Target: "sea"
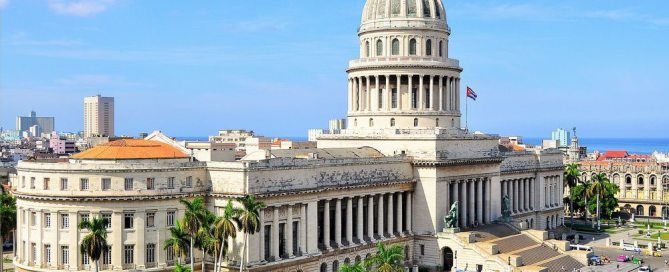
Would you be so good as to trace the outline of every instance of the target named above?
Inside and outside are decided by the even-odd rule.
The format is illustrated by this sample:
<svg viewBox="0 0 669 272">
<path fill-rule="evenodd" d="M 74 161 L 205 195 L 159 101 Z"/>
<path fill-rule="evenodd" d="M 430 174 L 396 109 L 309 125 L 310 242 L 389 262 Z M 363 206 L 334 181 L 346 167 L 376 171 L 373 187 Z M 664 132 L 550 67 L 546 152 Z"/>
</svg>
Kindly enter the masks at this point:
<svg viewBox="0 0 669 272">
<path fill-rule="evenodd" d="M 582 146 L 586 146 L 589 152 L 597 150 L 601 152 L 609 150 L 624 150 L 634 154 L 650 154 L 656 151 L 665 153 L 669 152 L 669 138 L 603 138 L 579 138 L 579 144 Z M 523 139 L 524 144 L 536 145 L 540 145 L 542 141 L 542 138 L 528 137 Z M 177 137 L 178 140 L 197 141 L 207 141 L 208 137 Z M 279 137 L 277 138 L 288 139 L 295 141 L 306 141 L 307 137 Z"/>
</svg>

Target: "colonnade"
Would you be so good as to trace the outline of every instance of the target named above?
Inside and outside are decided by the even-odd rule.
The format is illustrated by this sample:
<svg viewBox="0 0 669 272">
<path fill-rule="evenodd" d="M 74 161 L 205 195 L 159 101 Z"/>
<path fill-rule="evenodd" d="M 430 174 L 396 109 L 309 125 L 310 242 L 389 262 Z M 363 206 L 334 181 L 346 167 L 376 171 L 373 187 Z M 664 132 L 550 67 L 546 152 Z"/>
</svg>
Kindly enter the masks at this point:
<svg viewBox="0 0 669 272">
<path fill-rule="evenodd" d="M 390 74 L 385 75 L 376 75 L 362 76 L 349 78 L 348 90 L 349 104 L 349 112 L 379 112 L 402 111 L 428 111 L 459 112 L 460 78 L 440 75 Z"/>
<path fill-rule="evenodd" d="M 557 207 L 561 205 L 564 194 L 564 189 L 563 182 L 560 176 L 550 176 L 544 177 L 544 206 L 547 208 Z"/>
<path fill-rule="evenodd" d="M 459 208 L 458 223 L 460 227 L 464 228 L 476 226 L 483 224 L 487 224 L 491 222 L 493 218 L 490 212 L 492 209 L 490 200 L 491 184 L 490 179 L 485 176 L 480 178 L 471 178 L 455 180 L 450 181 L 446 195 L 447 199 L 446 203 L 449 203 L 449 207 L 455 202 L 459 202 Z"/>
<path fill-rule="evenodd" d="M 260 256 L 260 260 L 273 261 L 301 256 L 306 253 L 307 245 L 307 220 L 306 220 L 308 204 L 304 203 L 291 204 L 276 206 L 270 206 L 264 209 L 260 214 L 261 227 L 259 233 L 259 240 L 261 243 Z"/>
<path fill-rule="evenodd" d="M 511 205 L 510 209 L 512 214 L 518 214 L 535 210 L 534 204 L 536 199 L 534 191 L 536 182 L 534 178 L 528 177 L 526 178 L 510 179 L 501 181 L 501 192 L 500 203 L 504 201 L 504 196 L 508 195 Z"/>
</svg>

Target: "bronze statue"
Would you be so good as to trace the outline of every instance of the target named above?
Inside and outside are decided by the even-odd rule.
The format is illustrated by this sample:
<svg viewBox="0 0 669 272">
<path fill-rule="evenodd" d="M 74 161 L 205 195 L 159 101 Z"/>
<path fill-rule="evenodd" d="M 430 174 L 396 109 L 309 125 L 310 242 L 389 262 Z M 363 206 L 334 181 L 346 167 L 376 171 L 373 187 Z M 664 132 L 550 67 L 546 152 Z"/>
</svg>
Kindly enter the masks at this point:
<svg viewBox="0 0 669 272">
<path fill-rule="evenodd" d="M 502 208 L 502 217 L 505 218 L 509 218 L 511 215 L 511 206 L 510 199 L 508 195 L 506 195 L 503 197 Z"/>
<path fill-rule="evenodd" d="M 458 213 L 459 207 L 458 202 L 454 202 L 451 207 L 450 210 L 449 214 L 444 217 L 444 224 L 445 228 L 457 228 L 458 224 Z"/>
</svg>

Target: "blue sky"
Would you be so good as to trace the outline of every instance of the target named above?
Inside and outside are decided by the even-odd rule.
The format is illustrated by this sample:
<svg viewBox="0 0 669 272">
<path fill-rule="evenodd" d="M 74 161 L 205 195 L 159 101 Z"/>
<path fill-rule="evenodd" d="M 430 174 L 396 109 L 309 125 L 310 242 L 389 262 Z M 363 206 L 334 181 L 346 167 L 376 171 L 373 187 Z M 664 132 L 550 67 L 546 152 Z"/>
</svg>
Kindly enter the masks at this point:
<svg viewBox="0 0 669 272">
<path fill-rule="evenodd" d="M 130 134 L 158 129 L 175 136 L 207 136 L 222 128 L 247 128 L 271 136 L 304 136 L 308 128 L 327 126 L 327 119 L 346 116 L 346 69 L 348 61 L 358 55 L 357 29 L 364 0 L 315 1 L 311 0 L 197 1 L 127 0 L 0 0 L 0 126 L 13 129 L 16 116 L 34 109 L 41 115 L 55 116 L 58 130 L 77 131 L 82 129 L 82 100 L 84 96 L 100 94 L 116 97 L 116 134 Z M 479 101 L 469 104 L 469 124 L 472 129 L 507 135 L 546 136 L 555 128 L 577 126 L 582 137 L 666 137 L 669 133 L 668 94 L 669 2 L 607 0 L 517 1 L 468 0 L 445 2 L 451 29 L 451 57 L 459 59 L 464 69 L 462 83 L 473 87 L 479 93 Z"/>
</svg>

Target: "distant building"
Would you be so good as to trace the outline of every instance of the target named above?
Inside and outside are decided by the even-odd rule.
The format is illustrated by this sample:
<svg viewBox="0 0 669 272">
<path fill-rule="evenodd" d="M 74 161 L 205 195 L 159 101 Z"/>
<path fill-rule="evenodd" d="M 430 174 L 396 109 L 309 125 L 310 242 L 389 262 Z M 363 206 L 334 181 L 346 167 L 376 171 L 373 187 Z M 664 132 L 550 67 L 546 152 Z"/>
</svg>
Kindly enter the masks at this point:
<svg viewBox="0 0 669 272">
<path fill-rule="evenodd" d="M 62 136 L 56 133 L 52 133 L 49 142 L 49 146 L 54 154 L 72 154 L 77 151 L 76 146 L 76 141 L 72 139 L 68 139 L 66 136 Z"/>
<path fill-rule="evenodd" d="M 55 117 L 38 117 L 35 111 L 31 111 L 29 116 L 18 116 L 16 120 L 16 130 L 23 132 L 30 132 L 31 127 L 37 126 L 41 132 L 46 133 L 52 133 L 55 129 Z M 39 137 L 39 134 L 35 135 Z"/>
<path fill-rule="evenodd" d="M 40 136 L 42 133 L 42 131 L 39 125 L 34 125 L 30 127 L 28 131 L 30 136 L 33 137 L 40 137 Z"/>
<path fill-rule="evenodd" d="M 558 128 L 558 129 L 552 132 L 551 140 L 555 140 L 559 141 L 559 147 L 568 147 L 570 143 L 571 136 L 571 132 L 568 130 L 562 128 Z"/>
<path fill-rule="evenodd" d="M 98 96 L 84 97 L 84 137 L 86 138 L 94 136 L 114 136 L 114 97 L 104 97 L 97 95 Z"/>
<path fill-rule="evenodd" d="M 268 137 L 256 136 L 253 131 L 245 130 L 219 130 L 218 136 L 210 136 L 209 139 L 210 142 L 221 143 L 232 143 L 236 145 L 236 150 L 241 152 L 248 153 L 253 152 L 261 149 L 266 150 L 271 149 L 272 139 Z"/>
</svg>

